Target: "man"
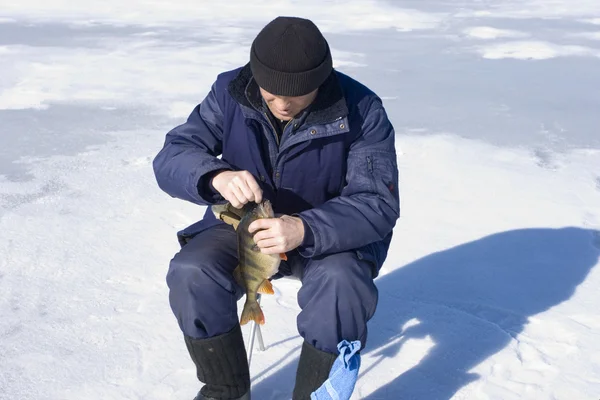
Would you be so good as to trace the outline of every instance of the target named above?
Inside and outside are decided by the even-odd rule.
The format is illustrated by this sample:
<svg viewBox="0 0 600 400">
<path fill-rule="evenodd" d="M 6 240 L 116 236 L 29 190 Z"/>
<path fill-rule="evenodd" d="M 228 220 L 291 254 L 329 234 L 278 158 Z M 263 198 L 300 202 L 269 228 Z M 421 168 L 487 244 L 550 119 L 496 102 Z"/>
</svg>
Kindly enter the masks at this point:
<svg viewBox="0 0 600 400">
<path fill-rule="evenodd" d="M 252 43 L 249 64 L 219 75 L 205 99 L 194 109 L 186 122 L 168 133 L 164 146 L 153 162 L 158 185 L 169 195 L 201 205 L 230 202 L 234 207 L 268 198 L 279 217 L 255 222 L 249 228 L 260 251 L 269 254 L 287 253 L 288 261 L 282 261 L 278 277 L 294 275 L 302 280 L 297 300 L 302 310 L 297 319 L 298 330 L 303 339 L 293 395 L 293 400 L 304 400 L 326 380 L 337 354 L 337 344 L 342 340 L 366 342 L 368 321 L 376 310 L 378 293 L 373 281 L 385 259 L 399 212 L 398 176 L 393 129 L 379 98 L 365 86 L 333 69 L 329 45 L 319 30 L 310 20 L 280 16 L 264 27 Z M 237 303 L 244 291 L 231 276 L 238 263 L 236 235 L 232 227 L 215 218 L 209 207 L 202 220 L 178 233 L 182 249 L 172 260 L 167 277 L 170 294 L 170 303 L 203 386 L 196 399 L 250 399 L 250 380 L 245 348 L 237 314 Z"/>
</svg>

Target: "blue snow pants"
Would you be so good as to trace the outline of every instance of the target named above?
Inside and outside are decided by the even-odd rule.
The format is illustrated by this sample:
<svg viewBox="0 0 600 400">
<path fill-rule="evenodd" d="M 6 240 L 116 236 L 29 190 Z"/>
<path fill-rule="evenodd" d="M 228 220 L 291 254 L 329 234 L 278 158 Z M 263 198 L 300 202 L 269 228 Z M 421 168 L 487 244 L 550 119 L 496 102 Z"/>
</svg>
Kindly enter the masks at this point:
<svg viewBox="0 0 600 400">
<path fill-rule="evenodd" d="M 301 309 L 297 319 L 298 332 L 308 343 L 323 351 L 338 354 L 337 345 L 342 340 L 360 340 L 364 349 L 367 338 L 367 323 L 375 313 L 379 294 L 373 280 L 373 266 L 371 262 L 359 259 L 356 252 L 350 251 L 307 259 L 293 251 L 288 253 L 288 261 L 282 261 L 279 273 L 274 279 L 293 276 L 301 280 L 302 285 L 298 293 L 298 303 Z M 236 233 L 230 225 L 220 224 L 203 231 L 191 239 L 171 260 L 167 277 L 170 304 L 180 328 L 185 335 L 198 339 L 216 336 L 230 331 L 238 321 L 237 302 L 244 295 L 244 289 L 236 283 L 232 274 L 238 263 Z"/>
</svg>

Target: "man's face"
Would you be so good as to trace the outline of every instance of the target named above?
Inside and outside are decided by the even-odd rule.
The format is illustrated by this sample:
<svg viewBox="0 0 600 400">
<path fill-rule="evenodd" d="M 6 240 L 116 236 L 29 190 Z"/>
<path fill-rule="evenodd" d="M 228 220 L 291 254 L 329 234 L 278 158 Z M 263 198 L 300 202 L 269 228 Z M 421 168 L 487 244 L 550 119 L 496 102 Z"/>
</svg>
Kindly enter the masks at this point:
<svg viewBox="0 0 600 400">
<path fill-rule="evenodd" d="M 261 88 L 260 89 L 261 94 L 268 106 L 270 110 L 276 118 L 287 121 L 292 119 L 299 113 L 311 104 L 317 96 L 317 89 L 307 95 L 291 97 L 274 95 Z"/>
</svg>

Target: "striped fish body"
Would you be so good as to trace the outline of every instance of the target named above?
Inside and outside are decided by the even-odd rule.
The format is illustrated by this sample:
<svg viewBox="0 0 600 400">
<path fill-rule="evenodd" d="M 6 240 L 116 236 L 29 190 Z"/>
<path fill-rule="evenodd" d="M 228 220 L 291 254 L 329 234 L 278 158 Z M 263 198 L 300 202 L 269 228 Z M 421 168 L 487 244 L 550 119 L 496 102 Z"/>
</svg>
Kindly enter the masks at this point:
<svg viewBox="0 0 600 400">
<path fill-rule="evenodd" d="M 246 290 L 246 299 L 239 324 L 243 325 L 252 320 L 263 325 L 265 321 L 264 315 L 257 300 L 257 293 L 274 294 L 269 278 L 277 273 L 281 260 L 281 255 L 271 255 L 260 252 L 253 239 L 253 234 L 248 233 L 248 226 L 257 219 L 275 217 L 271 204 L 267 199 L 259 204 L 251 203 L 246 204 L 241 212 L 242 217 L 236 230 L 237 236 L 239 265 L 234 272 L 235 279 Z"/>
</svg>

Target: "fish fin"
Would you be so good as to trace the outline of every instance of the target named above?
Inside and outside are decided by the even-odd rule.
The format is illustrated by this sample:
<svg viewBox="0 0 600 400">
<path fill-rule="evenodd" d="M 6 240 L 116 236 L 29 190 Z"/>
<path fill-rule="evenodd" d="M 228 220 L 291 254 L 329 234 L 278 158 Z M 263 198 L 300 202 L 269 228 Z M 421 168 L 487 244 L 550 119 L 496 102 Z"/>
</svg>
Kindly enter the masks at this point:
<svg viewBox="0 0 600 400">
<path fill-rule="evenodd" d="M 234 269 L 233 274 L 233 276 L 236 282 L 242 287 L 244 287 L 245 286 L 241 268 L 239 265 Z"/>
<path fill-rule="evenodd" d="M 257 291 L 259 293 L 266 294 L 270 294 L 270 295 L 274 294 L 274 290 L 271 282 L 267 279 L 265 279 L 258 288 Z"/>
<path fill-rule="evenodd" d="M 245 304 L 242 312 L 240 321 L 240 325 L 244 325 L 252 320 L 261 325 L 264 325 L 265 321 L 265 317 L 259 304 L 257 301 L 249 301 L 247 300 Z"/>
<path fill-rule="evenodd" d="M 227 224 L 233 226 L 234 230 L 237 230 L 238 225 L 239 227 L 240 220 L 236 215 L 227 211 L 226 211 L 219 214 L 219 218 Z"/>
<path fill-rule="evenodd" d="M 286 253 L 280 253 L 279 255 L 281 260 L 287 261 L 288 259 Z"/>
</svg>

